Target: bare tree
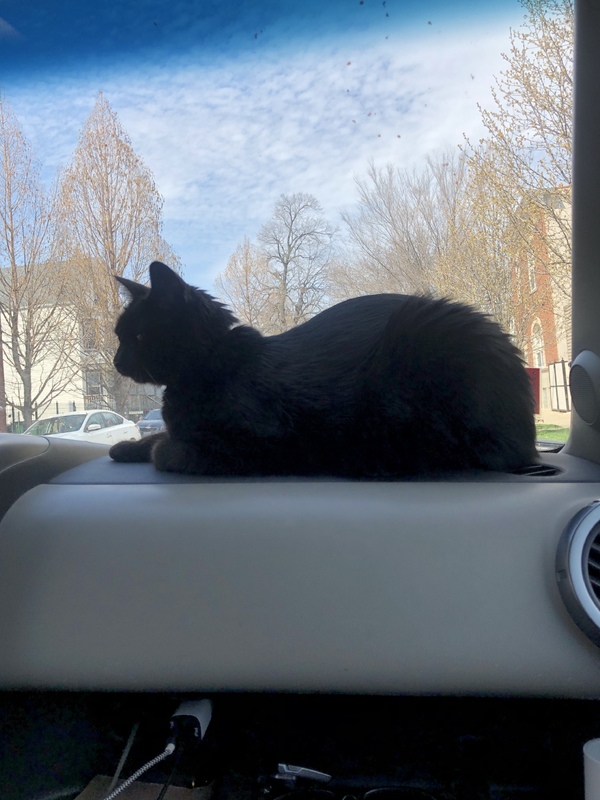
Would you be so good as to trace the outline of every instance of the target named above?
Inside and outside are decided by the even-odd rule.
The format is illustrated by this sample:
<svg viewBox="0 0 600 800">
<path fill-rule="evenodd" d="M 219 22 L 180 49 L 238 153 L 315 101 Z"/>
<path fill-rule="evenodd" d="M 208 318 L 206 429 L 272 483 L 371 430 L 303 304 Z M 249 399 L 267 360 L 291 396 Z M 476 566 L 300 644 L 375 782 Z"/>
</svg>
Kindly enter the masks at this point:
<svg viewBox="0 0 600 800">
<path fill-rule="evenodd" d="M 503 55 L 506 65 L 493 87 L 494 106 L 489 109 L 479 108 L 488 135 L 478 144 L 467 143 L 466 151 L 470 167 L 503 207 L 505 217 L 509 222 L 519 251 L 528 252 L 551 277 L 557 290 L 570 299 L 571 247 L 570 197 L 571 179 L 574 13 L 572 0 L 522 0 L 527 13 L 522 28 L 511 31 L 509 54 Z"/>
<path fill-rule="evenodd" d="M 271 219 L 260 228 L 256 246 L 245 239 L 230 259 L 226 270 L 217 278 L 216 285 L 240 319 L 257 326 L 266 334 L 276 334 L 306 320 L 325 307 L 330 287 L 331 269 L 333 262 L 335 229 L 324 217 L 319 203 L 311 194 L 298 193 L 291 195 L 281 195 L 275 206 Z"/>
<path fill-rule="evenodd" d="M 61 230 L 65 245 L 77 270 L 75 302 L 83 325 L 89 372 L 101 377 L 103 393 L 112 398 L 117 410 L 124 412 L 128 407 L 132 384 L 113 369 L 112 360 L 116 347 L 114 324 L 122 306 L 115 275 L 125 276 L 139 282 L 147 280 L 147 268 L 152 260 L 161 259 L 177 270 L 180 266 L 179 260 L 162 237 L 162 216 L 163 200 L 156 187 L 152 173 L 135 152 L 130 140 L 104 95 L 100 93 L 93 109 L 84 126 L 71 162 L 61 177 L 60 186 Z"/>
<path fill-rule="evenodd" d="M 308 319 L 325 306 L 329 283 L 329 272 L 332 259 L 335 230 L 323 215 L 321 206 L 314 196 L 302 192 L 291 195 L 281 195 L 275 206 L 271 219 L 259 230 L 258 239 L 269 270 L 272 300 L 274 304 L 273 327 L 279 332 Z"/>
<path fill-rule="evenodd" d="M 422 177 L 419 173 L 399 170 L 390 163 L 383 170 L 370 163 L 366 177 L 357 177 L 355 181 L 359 197 L 357 210 L 352 212 L 342 211 L 342 219 L 346 224 L 354 256 L 351 260 L 356 263 L 356 276 L 359 280 L 357 291 L 402 291 L 423 289 L 427 282 L 426 277 L 430 263 L 430 243 L 418 209 L 418 199 L 424 188 Z"/>
<path fill-rule="evenodd" d="M 389 164 L 380 170 L 370 163 L 366 176 L 355 179 L 359 197 L 357 210 L 342 212 L 342 219 L 346 223 L 349 240 L 349 250 L 345 266 L 339 265 L 336 270 L 338 285 L 346 295 L 385 291 L 400 292 L 436 291 L 436 264 L 448 248 L 459 226 L 459 214 L 466 183 L 465 161 L 457 153 L 444 152 L 434 157 L 428 157 L 424 168 L 408 170 Z"/>
<path fill-rule="evenodd" d="M 79 345 L 78 322 L 68 301 L 69 272 L 61 253 L 57 251 L 52 200 L 41 187 L 38 164 L 15 116 L 5 100 L 0 96 L 0 315 L 5 365 L 1 404 L 9 404 L 21 412 L 25 425 L 31 424 L 35 409 L 44 407 L 73 383 L 78 367 Z"/>
<path fill-rule="evenodd" d="M 511 332 L 517 345 L 522 348 L 525 340 L 526 322 L 522 313 L 523 303 L 531 299 L 524 295 L 522 282 L 515 280 L 514 264 L 515 252 L 515 238 L 510 222 L 505 213 L 502 197 L 498 196 L 477 170 L 468 169 L 464 185 L 458 198 L 452 227 L 449 234 L 446 248 L 440 254 L 435 265 L 435 285 L 438 293 L 466 302 L 493 316 L 506 330 Z"/>
<path fill-rule="evenodd" d="M 257 328 L 266 334 L 273 333 L 275 303 L 273 303 L 273 288 L 266 257 L 258 247 L 245 237 L 229 260 L 226 269 L 216 278 L 215 285 L 218 293 L 230 306 L 240 321 Z"/>
<path fill-rule="evenodd" d="M 527 13 L 523 27 L 511 33 L 511 51 L 504 56 L 507 66 L 493 88 L 494 108 L 480 110 L 489 135 L 476 145 L 468 143 L 461 156 L 445 153 L 428 159 L 424 167 L 408 171 L 389 165 L 381 170 L 371 164 L 365 177 L 357 178 L 358 208 L 342 213 L 348 232 L 348 257 L 335 266 L 336 296 L 377 291 L 426 291 L 448 295 L 473 303 L 494 316 L 523 344 L 528 317 L 550 298 L 522 290 L 521 281 L 516 279 L 515 270 L 523 259 L 551 276 L 556 290 L 568 297 L 570 288 L 571 247 L 570 204 L 573 37 L 573 0 L 522 0 Z"/>
</svg>

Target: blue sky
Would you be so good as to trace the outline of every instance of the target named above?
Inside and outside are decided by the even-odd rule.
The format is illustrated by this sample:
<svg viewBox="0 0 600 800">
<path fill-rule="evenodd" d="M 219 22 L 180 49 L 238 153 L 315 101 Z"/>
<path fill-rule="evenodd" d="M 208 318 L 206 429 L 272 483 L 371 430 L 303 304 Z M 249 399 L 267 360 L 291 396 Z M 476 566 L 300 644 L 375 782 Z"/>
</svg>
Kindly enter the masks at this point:
<svg viewBox="0 0 600 800">
<path fill-rule="evenodd" d="M 457 146 L 465 132 L 473 140 L 484 134 L 476 104 L 490 105 L 490 86 L 503 65 L 500 53 L 508 49 L 508 28 L 520 26 L 524 12 L 518 0 L 424 2 L 420 0 L 261 0 L 235 3 L 216 0 L 103 0 L 0 0 L 0 89 L 19 118 L 49 181 L 70 160 L 79 132 L 102 89 L 165 196 L 164 235 L 183 260 L 186 280 L 208 289 L 243 236 L 254 237 L 281 193 L 306 192 L 316 195 L 332 223 L 339 224 L 339 211 L 355 203 L 354 177 L 364 173 L 371 159 L 378 165 L 418 166 L 429 153 Z"/>
</svg>

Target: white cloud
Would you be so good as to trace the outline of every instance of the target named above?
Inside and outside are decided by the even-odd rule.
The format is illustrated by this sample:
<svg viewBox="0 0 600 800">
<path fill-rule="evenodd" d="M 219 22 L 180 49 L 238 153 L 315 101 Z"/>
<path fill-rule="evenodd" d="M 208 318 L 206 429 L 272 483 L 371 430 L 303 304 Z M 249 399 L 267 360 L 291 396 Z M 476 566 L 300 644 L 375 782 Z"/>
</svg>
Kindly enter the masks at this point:
<svg viewBox="0 0 600 800">
<path fill-rule="evenodd" d="M 323 41 L 302 52 L 263 49 L 259 55 L 244 54 L 232 63 L 218 62 L 211 66 L 181 60 L 97 76 L 57 78 L 6 93 L 49 174 L 68 160 L 98 90 L 103 90 L 132 138 L 134 146 L 152 170 L 165 201 L 165 236 L 184 259 L 188 281 L 208 288 L 243 235 L 254 236 L 281 193 L 310 192 L 319 199 L 334 224 L 340 208 L 354 202 L 354 175 L 364 172 L 370 159 L 381 165 L 391 161 L 403 167 L 418 164 L 430 151 L 460 144 L 463 132 L 476 139 L 482 132 L 476 102 L 489 103 L 492 78 L 502 67 L 500 52 L 507 49 L 508 27 L 503 24 L 500 31 L 472 30 L 443 35 L 430 28 L 417 41 L 371 34 L 364 46 L 355 39 L 323 49 Z"/>
</svg>

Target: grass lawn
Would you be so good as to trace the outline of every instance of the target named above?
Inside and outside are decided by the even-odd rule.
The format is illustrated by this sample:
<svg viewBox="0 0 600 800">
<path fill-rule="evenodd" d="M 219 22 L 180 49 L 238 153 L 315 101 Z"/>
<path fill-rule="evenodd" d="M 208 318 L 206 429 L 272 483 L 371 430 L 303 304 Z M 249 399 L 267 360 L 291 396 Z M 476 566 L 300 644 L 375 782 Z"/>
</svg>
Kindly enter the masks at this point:
<svg viewBox="0 0 600 800">
<path fill-rule="evenodd" d="M 569 433 L 569 429 L 550 424 L 536 423 L 537 439 L 542 440 L 562 442 L 567 440 Z"/>
</svg>

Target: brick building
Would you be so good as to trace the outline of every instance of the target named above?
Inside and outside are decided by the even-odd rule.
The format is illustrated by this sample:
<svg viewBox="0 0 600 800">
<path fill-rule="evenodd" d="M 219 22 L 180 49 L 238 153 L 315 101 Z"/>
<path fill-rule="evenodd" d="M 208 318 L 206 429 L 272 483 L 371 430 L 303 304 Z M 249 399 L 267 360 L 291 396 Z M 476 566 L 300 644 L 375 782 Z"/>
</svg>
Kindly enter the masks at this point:
<svg viewBox="0 0 600 800">
<path fill-rule="evenodd" d="M 517 255 L 513 263 L 513 280 L 515 300 L 515 318 L 519 320 L 519 337 L 528 366 L 540 369 L 540 391 L 538 420 L 567 427 L 570 423 L 570 398 L 568 388 L 568 375 L 571 356 L 570 234 L 570 191 L 568 187 L 560 187 L 552 192 L 541 192 L 531 198 L 522 206 L 525 234 L 520 234 L 521 245 L 517 249 Z"/>
</svg>

